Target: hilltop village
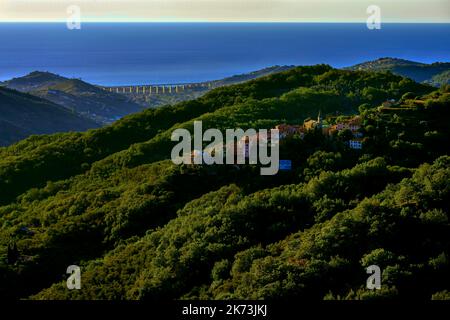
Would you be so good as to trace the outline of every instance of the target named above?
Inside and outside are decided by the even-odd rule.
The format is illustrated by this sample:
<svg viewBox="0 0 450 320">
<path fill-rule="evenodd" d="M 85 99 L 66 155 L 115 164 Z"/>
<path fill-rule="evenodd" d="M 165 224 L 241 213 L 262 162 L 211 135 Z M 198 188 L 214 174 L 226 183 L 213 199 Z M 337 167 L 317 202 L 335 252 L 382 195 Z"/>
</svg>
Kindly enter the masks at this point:
<svg viewBox="0 0 450 320">
<path fill-rule="evenodd" d="M 337 136 L 340 132 L 347 131 L 347 136 L 346 143 L 349 148 L 359 150 L 363 148 L 363 134 L 361 131 L 362 119 L 360 115 L 349 117 L 339 117 L 339 120 L 332 123 L 331 117 L 328 121 L 322 119 L 320 111 L 316 120 L 310 119 L 306 119 L 302 125 L 288 124 L 279 124 L 274 127 L 279 133 L 279 143 L 283 144 L 283 140 L 297 136 L 301 139 L 304 139 L 306 133 L 312 131 L 321 132 L 323 135 L 332 139 Z M 270 130 L 266 136 L 259 133 L 251 134 L 246 134 L 238 140 L 228 141 L 219 143 L 211 147 L 207 147 L 204 151 L 194 150 L 190 153 L 184 155 L 184 163 L 193 164 L 205 163 L 204 159 L 208 157 L 214 157 L 216 150 L 222 149 L 224 155 L 230 150 L 234 150 L 234 163 L 243 164 L 246 160 L 250 158 L 250 151 L 251 145 L 257 146 L 272 145 Z M 281 162 L 290 162 L 290 160 L 281 160 Z M 238 159 L 241 159 L 239 163 Z"/>
<path fill-rule="evenodd" d="M 279 130 L 280 139 L 282 139 L 298 134 L 302 139 L 306 132 L 312 130 L 320 130 L 324 136 L 333 136 L 342 131 L 349 130 L 352 134 L 352 138 L 348 142 L 350 148 L 355 149 L 362 149 L 363 141 L 363 134 L 360 132 L 362 120 L 360 116 L 355 116 L 336 123 L 331 125 L 326 121 L 322 120 L 320 113 L 320 111 L 317 120 L 308 120 L 303 123 L 303 125 L 295 125 L 281 124 L 274 127 Z"/>
</svg>

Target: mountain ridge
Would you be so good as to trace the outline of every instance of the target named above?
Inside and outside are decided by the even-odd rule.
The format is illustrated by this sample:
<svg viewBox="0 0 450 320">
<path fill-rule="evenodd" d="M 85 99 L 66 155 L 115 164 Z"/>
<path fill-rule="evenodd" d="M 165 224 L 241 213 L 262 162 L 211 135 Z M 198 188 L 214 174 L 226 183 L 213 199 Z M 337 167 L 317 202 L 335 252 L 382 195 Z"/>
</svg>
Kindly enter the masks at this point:
<svg viewBox="0 0 450 320">
<path fill-rule="evenodd" d="M 141 111 L 142 107 L 123 96 L 112 92 L 107 92 L 96 86 L 83 81 L 79 79 L 72 79 L 60 76 L 49 72 L 34 71 L 24 76 L 2 82 L 2 85 L 8 88 L 31 94 L 47 100 L 51 101 L 68 109 L 74 111 L 99 123 L 106 124 L 110 123 L 128 114 Z"/>
<path fill-rule="evenodd" d="M 0 146 L 4 146 L 23 139 L 32 134 L 47 134 L 59 132 L 78 131 L 84 131 L 93 128 L 100 127 L 97 123 L 89 119 L 70 111 L 65 108 L 47 100 L 28 94 L 6 88 L 0 87 L 0 121 L 2 124 L 0 131 Z"/>
<path fill-rule="evenodd" d="M 349 67 L 343 68 L 349 70 L 382 71 L 390 71 L 396 74 L 413 79 L 414 81 L 419 82 L 428 83 L 436 86 L 440 86 L 450 84 L 448 78 L 439 79 L 439 75 L 446 73 L 450 70 L 450 62 L 434 62 L 429 64 L 397 58 L 385 57 L 374 60 L 363 62 Z"/>
</svg>

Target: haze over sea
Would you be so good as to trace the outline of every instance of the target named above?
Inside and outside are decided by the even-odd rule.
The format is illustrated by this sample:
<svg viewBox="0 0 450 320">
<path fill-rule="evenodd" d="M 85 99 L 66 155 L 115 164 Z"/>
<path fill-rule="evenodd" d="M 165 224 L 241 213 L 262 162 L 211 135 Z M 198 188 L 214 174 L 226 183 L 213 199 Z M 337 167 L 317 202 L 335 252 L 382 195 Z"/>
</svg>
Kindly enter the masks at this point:
<svg viewBox="0 0 450 320">
<path fill-rule="evenodd" d="M 53 72 L 64 76 L 79 78 L 95 84 L 106 85 L 187 83 L 218 79 L 275 65 L 307 65 L 325 63 L 338 68 L 387 56 L 429 63 L 437 61 L 450 61 L 450 24 L 382 24 L 382 30 L 369 30 L 365 24 L 319 23 L 128 23 L 83 23 L 81 30 L 67 30 L 65 23 L 0 23 L 0 81 L 23 75 L 36 70 Z"/>
</svg>

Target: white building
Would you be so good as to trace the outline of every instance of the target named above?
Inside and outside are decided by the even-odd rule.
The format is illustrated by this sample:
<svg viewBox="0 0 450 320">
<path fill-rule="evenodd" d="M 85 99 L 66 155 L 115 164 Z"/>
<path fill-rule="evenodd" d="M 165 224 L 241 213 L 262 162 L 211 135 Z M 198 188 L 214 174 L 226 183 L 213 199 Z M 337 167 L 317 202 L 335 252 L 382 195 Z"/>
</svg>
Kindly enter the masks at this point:
<svg viewBox="0 0 450 320">
<path fill-rule="evenodd" d="M 360 140 L 350 140 L 349 143 L 349 147 L 353 149 L 362 149 L 362 141 Z"/>
</svg>

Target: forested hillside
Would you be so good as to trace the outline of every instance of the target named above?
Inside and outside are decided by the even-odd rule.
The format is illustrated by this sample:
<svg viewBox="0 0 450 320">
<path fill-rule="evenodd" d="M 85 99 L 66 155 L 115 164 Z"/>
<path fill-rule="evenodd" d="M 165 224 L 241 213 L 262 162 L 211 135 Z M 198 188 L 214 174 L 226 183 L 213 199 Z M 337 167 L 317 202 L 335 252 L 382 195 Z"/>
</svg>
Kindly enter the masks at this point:
<svg viewBox="0 0 450 320">
<path fill-rule="evenodd" d="M 416 81 L 430 84 L 438 87 L 444 85 L 450 85 L 448 74 L 450 70 L 450 63 L 446 62 L 437 62 L 429 64 L 394 58 L 381 58 L 379 59 L 358 64 L 347 69 L 351 70 L 382 71 L 389 71 L 402 76 L 410 78 Z"/>
<path fill-rule="evenodd" d="M 8 88 L 31 94 L 53 102 L 66 108 L 73 112 L 80 114 L 100 124 L 110 123 L 128 114 L 141 111 L 143 108 L 126 97 L 112 92 L 107 92 L 98 87 L 78 79 L 71 79 L 47 72 L 42 72 L 36 71 L 22 77 L 10 79 L 2 84 Z"/>
<path fill-rule="evenodd" d="M 0 151 L 0 297 L 41 299 L 155 299 L 174 298 L 229 299 L 292 298 L 329 299 L 413 298 L 426 299 L 449 297 L 450 284 L 448 280 L 450 246 L 448 212 L 450 168 L 449 146 L 450 94 L 447 86 L 437 89 L 388 73 L 336 70 L 324 65 L 293 69 L 241 84 L 215 89 L 199 99 L 128 116 L 110 126 L 87 132 L 32 137 Z M 203 128 L 271 128 L 280 123 L 298 124 L 311 117 L 316 117 L 319 112 L 331 123 L 347 115 L 361 115 L 364 146 L 361 150 L 350 149 L 345 134 L 330 137 L 312 129 L 303 137 L 293 135 L 280 144 L 281 159 L 292 159 L 292 169 L 273 176 L 261 176 L 256 165 L 174 165 L 169 159 L 174 142 L 169 141 L 172 131 L 177 128 L 192 129 L 194 120 L 203 120 Z M 370 291 L 365 288 L 366 266 L 378 264 L 383 271 L 382 290 Z M 74 264 L 82 267 L 82 290 L 67 290 L 65 283 L 67 266 Z M 394 105 L 380 106 L 387 100 L 396 100 Z M 18 248 L 12 256 L 10 247 Z"/>
<path fill-rule="evenodd" d="M 0 87 L 0 146 L 6 146 L 25 138 L 34 134 L 48 134 L 57 132 L 80 131 L 85 131 L 88 129 L 100 127 L 97 123 L 83 116 L 76 114 L 65 108 L 50 101 L 16 91 Z"/>
</svg>

